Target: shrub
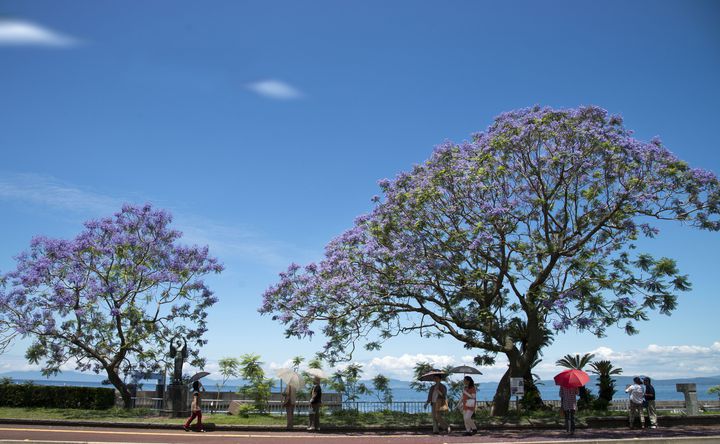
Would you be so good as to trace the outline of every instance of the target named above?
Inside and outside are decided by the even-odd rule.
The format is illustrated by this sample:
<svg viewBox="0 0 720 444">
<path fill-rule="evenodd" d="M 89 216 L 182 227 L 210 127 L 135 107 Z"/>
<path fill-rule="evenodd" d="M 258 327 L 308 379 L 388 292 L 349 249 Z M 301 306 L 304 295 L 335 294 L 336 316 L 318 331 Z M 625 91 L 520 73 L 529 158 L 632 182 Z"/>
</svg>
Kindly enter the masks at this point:
<svg viewBox="0 0 720 444">
<path fill-rule="evenodd" d="M 58 408 L 97 409 L 107 409 L 113 406 L 115 402 L 115 393 L 113 389 L 105 388 L 56 386 L 41 386 L 30 384 L 14 384 L 3 381 L 0 385 L 0 406 L 7 407 L 35 407 Z"/>
<path fill-rule="evenodd" d="M 596 399 L 592 402 L 593 410 L 600 411 L 608 410 L 609 404 L 611 403 L 607 399 L 598 397 L 600 398 Z"/>
</svg>

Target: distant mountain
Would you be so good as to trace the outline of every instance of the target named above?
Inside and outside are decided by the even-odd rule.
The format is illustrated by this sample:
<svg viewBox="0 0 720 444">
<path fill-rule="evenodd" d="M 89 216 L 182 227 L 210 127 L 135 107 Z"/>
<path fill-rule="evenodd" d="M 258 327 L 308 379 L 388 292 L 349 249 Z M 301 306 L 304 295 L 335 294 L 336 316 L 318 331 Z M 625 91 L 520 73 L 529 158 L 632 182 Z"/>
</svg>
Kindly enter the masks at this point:
<svg viewBox="0 0 720 444">
<path fill-rule="evenodd" d="M 8 377 L 14 380 L 47 380 L 88 382 L 100 382 L 108 377 L 106 375 L 90 373 L 84 373 L 72 371 L 63 372 L 53 377 L 47 378 L 39 371 L 12 371 L 10 372 L 0 373 L 0 378 Z"/>
<path fill-rule="evenodd" d="M 653 385 L 659 384 L 666 385 L 672 385 L 680 383 L 694 383 L 700 385 L 720 385 L 720 375 L 708 377 L 683 378 L 669 379 L 656 379 L 649 375 L 651 377 Z M 632 384 L 634 376 L 626 376 L 622 375 L 620 376 L 613 376 L 616 382 L 616 387 L 623 387 L 626 385 Z M 590 374 L 591 378 L 587 386 L 594 387 L 598 380 L 597 375 Z M 554 385 L 554 380 L 543 380 L 542 383 L 546 385 Z"/>
<path fill-rule="evenodd" d="M 42 375 L 40 371 L 12 371 L 10 372 L 0 373 L 0 378 L 9 377 L 15 380 L 38 380 L 74 382 L 100 382 L 107 378 L 104 374 L 83 373 L 74 371 L 69 371 L 63 372 L 54 377 L 47 378 Z M 662 380 L 660 379 L 653 379 L 653 384 L 661 384 L 668 385 L 680 383 L 693 383 L 705 385 L 720 385 L 720 375 L 715 376 L 688 378 L 679 378 Z M 402 389 L 408 387 L 409 381 L 405 381 L 397 379 L 390 379 L 389 383 L 390 389 Z M 216 385 L 221 383 L 222 379 L 211 379 L 211 377 L 202 378 L 203 385 L 209 390 L 215 389 Z M 616 386 L 621 387 L 632 383 L 633 376 L 615 376 Z M 227 387 L 240 386 L 246 385 L 246 381 L 242 379 L 229 379 L 225 385 Z M 486 385 L 497 385 L 497 381 L 478 381 L 479 384 Z M 591 374 L 591 380 L 588 385 L 592 387 L 597 383 L 597 377 Z M 540 382 L 546 386 L 554 386 L 554 380 L 544 380 Z M 367 386 L 372 387 L 372 380 L 362 380 Z"/>
</svg>

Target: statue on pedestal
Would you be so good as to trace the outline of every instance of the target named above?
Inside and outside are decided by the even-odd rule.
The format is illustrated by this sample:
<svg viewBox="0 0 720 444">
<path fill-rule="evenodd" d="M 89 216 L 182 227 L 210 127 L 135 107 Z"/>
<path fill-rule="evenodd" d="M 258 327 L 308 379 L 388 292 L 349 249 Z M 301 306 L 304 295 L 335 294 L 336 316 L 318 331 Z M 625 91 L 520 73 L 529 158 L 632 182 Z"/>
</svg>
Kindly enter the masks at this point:
<svg viewBox="0 0 720 444">
<path fill-rule="evenodd" d="M 182 369 L 184 361 L 188 358 L 189 354 L 188 353 L 186 340 L 178 335 L 172 339 L 170 346 L 170 351 L 169 356 L 174 359 L 174 368 L 172 384 L 182 384 Z"/>
<path fill-rule="evenodd" d="M 183 417 L 187 412 L 186 400 L 187 394 L 187 388 L 182 380 L 182 370 L 184 362 L 189 356 L 186 339 L 177 334 L 172 340 L 170 344 L 170 349 L 169 356 L 174 359 L 173 377 L 170 385 L 168 388 L 167 407 L 173 417 Z"/>
</svg>

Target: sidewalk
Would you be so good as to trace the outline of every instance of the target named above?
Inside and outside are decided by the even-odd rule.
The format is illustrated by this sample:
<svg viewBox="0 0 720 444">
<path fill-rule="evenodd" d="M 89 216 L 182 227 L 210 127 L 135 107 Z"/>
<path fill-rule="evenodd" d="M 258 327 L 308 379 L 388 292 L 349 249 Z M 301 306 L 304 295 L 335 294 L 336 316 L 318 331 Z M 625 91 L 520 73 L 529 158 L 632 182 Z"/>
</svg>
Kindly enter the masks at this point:
<svg viewBox="0 0 720 444">
<path fill-rule="evenodd" d="M 481 430 L 475 436 L 464 436 L 459 431 L 448 435 L 433 435 L 422 431 L 384 432 L 366 430 L 359 432 L 323 430 L 319 433 L 311 433 L 301 430 L 289 432 L 271 431 L 217 431 L 205 433 L 187 433 L 178 428 L 173 430 L 149 428 L 138 429 L 115 427 L 111 428 L 80 426 L 49 426 L 0 424 L 0 444 L 30 443 L 47 444 L 85 444 L 89 443 L 116 444 L 141 443 L 148 444 L 252 444 L 260 442 L 264 444 L 367 444 L 470 444 L 519 442 L 536 444 L 569 442 L 606 444 L 615 443 L 659 444 L 701 444 L 720 443 L 720 426 L 684 426 L 673 428 L 645 429 L 579 429 L 573 437 L 560 430 L 512 429 Z"/>
<path fill-rule="evenodd" d="M 15 424 L 78 427 L 93 427 L 172 430 L 178 430 L 184 422 L 184 418 L 178 418 L 176 423 L 129 422 L 72 420 L 58 419 L 46 419 L 0 418 L 0 424 Z M 431 425 L 406 426 L 364 425 L 360 426 L 348 425 L 324 425 L 323 430 L 328 432 L 347 433 L 376 433 L 431 432 Z M 560 420 L 552 419 L 524 419 L 520 421 L 505 421 L 492 424 L 479 424 L 479 429 L 488 431 L 497 430 L 563 430 L 563 425 Z M 703 426 L 717 429 L 720 434 L 720 415 L 699 415 L 697 416 L 662 416 L 658 418 L 660 428 L 665 429 L 694 426 Z M 584 418 L 585 424 L 578 424 L 578 430 L 602 430 L 627 429 L 627 416 L 614 416 L 612 417 L 592 417 Z M 206 423 L 205 428 L 209 431 L 265 432 L 289 433 L 283 425 L 233 425 Z M 305 423 L 297 422 L 293 432 L 305 430 Z M 460 424 L 451 425 L 455 431 L 463 429 Z"/>
</svg>

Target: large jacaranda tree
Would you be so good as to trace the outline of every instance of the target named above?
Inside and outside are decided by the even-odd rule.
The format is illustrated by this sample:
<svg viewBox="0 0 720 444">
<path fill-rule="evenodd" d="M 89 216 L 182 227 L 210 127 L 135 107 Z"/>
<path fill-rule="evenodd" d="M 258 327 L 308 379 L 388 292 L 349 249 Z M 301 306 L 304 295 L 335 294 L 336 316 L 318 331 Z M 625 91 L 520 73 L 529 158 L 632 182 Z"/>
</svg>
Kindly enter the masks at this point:
<svg viewBox="0 0 720 444">
<path fill-rule="evenodd" d="M 359 217 L 352 228 L 328 244 L 323 261 L 302 267 L 292 264 L 277 284 L 267 289 L 260 312 L 270 313 L 287 327 L 286 334 L 301 337 L 311 335 L 316 322 L 328 340 L 322 353 L 332 361 L 346 358 L 361 339 L 368 349 L 378 349 L 383 341 L 401 333 L 417 332 L 422 336 L 449 335 L 478 352 L 477 363 L 491 364 L 497 354 L 504 354 L 510 364 L 495 393 L 495 414 L 505 414 L 509 401 L 509 377 L 527 375 L 543 346 L 551 342 L 553 332 L 575 329 L 601 336 L 608 327 L 618 325 L 631 335 L 637 331 L 634 321 L 645 320 L 652 309 L 668 315 L 676 306 L 676 294 L 691 287 L 686 276 L 679 272 L 673 260 L 634 252 L 634 241 L 640 236 L 654 237 L 659 233 L 652 221 L 671 220 L 713 231 L 719 230 L 720 195 L 718 179 L 710 172 L 691 168 L 666 149 L 659 140 L 644 142 L 634 139 L 619 119 L 596 107 L 560 110 L 544 108 L 523 109 L 500 115 L 486 132 L 475 134 L 470 142 L 441 144 L 428 161 L 393 179 L 379 182 L 384 194 L 370 214 Z"/>
<path fill-rule="evenodd" d="M 32 240 L 30 250 L 17 256 L 17 268 L 6 275 L 6 289 L 0 295 L 0 324 L 34 340 L 25 355 L 31 363 L 42 363 L 43 374 L 56 374 L 64 363 L 75 362 L 78 370 L 107 374 L 108 379 L 119 391 L 126 407 L 131 407 L 131 395 L 123 377 L 137 371 L 158 371 L 167 358 L 170 340 L 178 334 L 187 338 L 194 365 L 203 366 L 198 350 L 205 342 L 207 308 L 217 301 L 201 278 L 204 274 L 221 272 L 222 267 L 206 248 L 181 246 L 178 242 L 182 233 L 170 228 L 171 218 L 170 214 L 147 206 L 126 206 L 112 217 L 86 222 L 85 229 L 74 240 L 60 240 L 38 237 Z"/>
</svg>

